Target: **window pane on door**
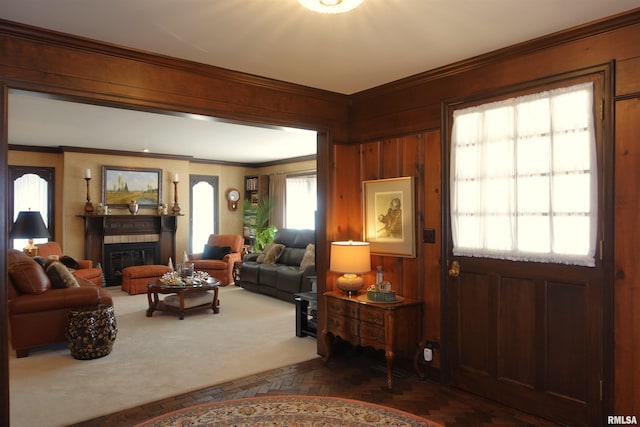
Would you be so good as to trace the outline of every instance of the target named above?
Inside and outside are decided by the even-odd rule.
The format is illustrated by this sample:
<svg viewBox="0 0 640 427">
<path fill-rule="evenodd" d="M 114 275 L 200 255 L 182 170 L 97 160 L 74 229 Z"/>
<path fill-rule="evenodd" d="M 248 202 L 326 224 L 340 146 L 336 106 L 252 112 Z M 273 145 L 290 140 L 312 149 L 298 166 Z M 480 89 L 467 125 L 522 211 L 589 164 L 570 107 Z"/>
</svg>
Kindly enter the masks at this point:
<svg viewBox="0 0 640 427">
<path fill-rule="evenodd" d="M 454 255 L 486 257 L 519 261 L 555 262 L 589 266 L 595 266 L 597 219 L 597 176 L 592 82 L 457 110 L 454 114 L 451 151 L 451 215 Z"/>
</svg>

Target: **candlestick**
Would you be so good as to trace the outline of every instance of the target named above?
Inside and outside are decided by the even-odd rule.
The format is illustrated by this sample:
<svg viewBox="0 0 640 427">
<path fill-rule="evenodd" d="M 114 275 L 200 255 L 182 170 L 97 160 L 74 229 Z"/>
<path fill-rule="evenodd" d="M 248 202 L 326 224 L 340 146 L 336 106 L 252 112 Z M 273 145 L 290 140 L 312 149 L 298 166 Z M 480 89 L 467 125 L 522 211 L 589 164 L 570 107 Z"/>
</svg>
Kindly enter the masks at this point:
<svg viewBox="0 0 640 427">
<path fill-rule="evenodd" d="M 85 172 L 85 179 L 91 179 L 91 169 L 87 168 Z"/>
<path fill-rule="evenodd" d="M 89 176 L 84 178 L 86 182 L 86 203 L 84 208 L 85 214 L 86 215 L 92 215 L 94 211 L 94 208 L 90 200 L 90 185 L 91 177 Z M 90 176 L 90 171 L 89 174 Z"/>
<path fill-rule="evenodd" d="M 174 215 L 178 215 L 180 212 L 180 207 L 178 203 L 178 178 L 177 174 L 174 174 L 174 178 L 173 182 L 174 186 L 174 204 L 172 208 L 172 211 Z"/>
</svg>

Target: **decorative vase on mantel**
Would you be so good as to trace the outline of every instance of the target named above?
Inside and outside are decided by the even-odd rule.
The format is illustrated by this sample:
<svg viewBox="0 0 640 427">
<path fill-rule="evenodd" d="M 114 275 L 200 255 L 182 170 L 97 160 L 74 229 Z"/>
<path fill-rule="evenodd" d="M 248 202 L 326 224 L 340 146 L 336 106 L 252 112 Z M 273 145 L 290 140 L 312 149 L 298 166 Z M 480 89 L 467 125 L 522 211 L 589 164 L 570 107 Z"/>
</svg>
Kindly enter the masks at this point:
<svg viewBox="0 0 640 427">
<path fill-rule="evenodd" d="M 138 211 L 139 207 L 138 203 L 134 200 L 131 200 L 130 204 L 129 202 L 128 208 L 130 212 L 132 215 L 136 215 Z"/>
</svg>

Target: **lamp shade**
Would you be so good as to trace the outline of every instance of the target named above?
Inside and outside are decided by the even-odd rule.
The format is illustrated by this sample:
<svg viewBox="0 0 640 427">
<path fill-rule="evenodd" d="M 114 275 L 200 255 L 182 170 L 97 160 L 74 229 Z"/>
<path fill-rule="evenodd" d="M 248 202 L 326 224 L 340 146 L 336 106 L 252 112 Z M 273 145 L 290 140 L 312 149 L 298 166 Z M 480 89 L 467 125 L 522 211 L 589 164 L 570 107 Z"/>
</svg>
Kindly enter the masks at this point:
<svg viewBox="0 0 640 427">
<path fill-rule="evenodd" d="M 10 233 L 10 238 L 16 239 L 51 238 L 50 234 L 45 224 L 39 211 L 20 211 Z"/>
<path fill-rule="evenodd" d="M 331 249 L 330 270 L 339 273 L 346 273 L 361 274 L 371 271 L 370 250 L 370 244 L 367 242 L 341 241 L 343 242 L 332 242 Z"/>
<path fill-rule="evenodd" d="M 330 270 L 339 273 L 345 273 L 335 281 L 337 286 L 343 293 L 349 296 L 357 295 L 358 291 L 363 287 L 364 281 L 358 274 L 369 272 L 371 270 L 370 253 L 370 244 L 365 242 L 342 241 L 344 242 L 333 242 L 331 248 Z"/>
</svg>

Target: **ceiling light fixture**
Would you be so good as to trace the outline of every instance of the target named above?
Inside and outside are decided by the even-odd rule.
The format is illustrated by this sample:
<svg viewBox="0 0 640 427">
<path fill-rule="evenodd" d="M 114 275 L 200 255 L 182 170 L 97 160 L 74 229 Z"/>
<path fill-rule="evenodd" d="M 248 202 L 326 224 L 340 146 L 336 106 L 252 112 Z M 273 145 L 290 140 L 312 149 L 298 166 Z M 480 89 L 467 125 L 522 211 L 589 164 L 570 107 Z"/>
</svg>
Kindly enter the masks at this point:
<svg viewBox="0 0 640 427">
<path fill-rule="evenodd" d="M 356 8 L 361 4 L 363 0 L 298 0 L 300 4 L 309 9 L 316 12 L 322 13 L 335 14 L 348 12 Z"/>
</svg>

